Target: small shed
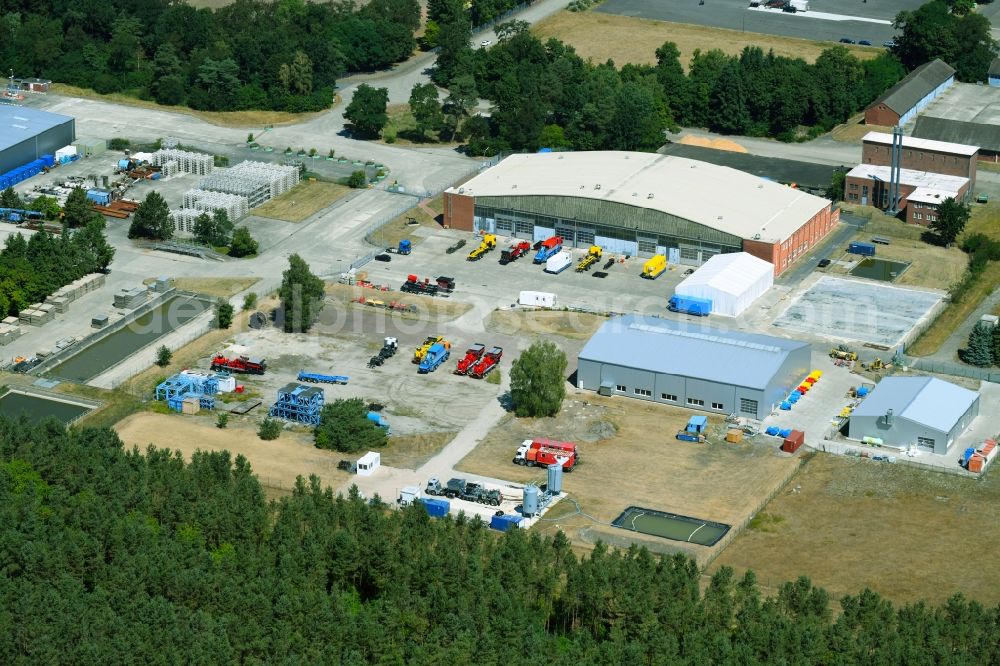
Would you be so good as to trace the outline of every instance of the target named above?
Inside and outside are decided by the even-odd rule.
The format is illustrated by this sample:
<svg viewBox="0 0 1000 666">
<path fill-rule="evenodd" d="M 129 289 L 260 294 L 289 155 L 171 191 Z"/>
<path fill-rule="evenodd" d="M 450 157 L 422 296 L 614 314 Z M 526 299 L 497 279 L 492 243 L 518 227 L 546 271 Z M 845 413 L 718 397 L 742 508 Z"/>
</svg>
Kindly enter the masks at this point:
<svg viewBox="0 0 1000 666">
<path fill-rule="evenodd" d="M 357 474 L 361 476 L 371 476 L 380 466 L 380 453 L 369 451 L 357 461 L 356 466 Z"/>
<path fill-rule="evenodd" d="M 712 301 L 712 314 L 736 317 L 772 287 L 774 278 L 774 264 L 744 252 L 733 253 L 719 254 L 712 257 L 676 287 L 675 295 L 684 297 L 705 299 Z"/>
</svg>

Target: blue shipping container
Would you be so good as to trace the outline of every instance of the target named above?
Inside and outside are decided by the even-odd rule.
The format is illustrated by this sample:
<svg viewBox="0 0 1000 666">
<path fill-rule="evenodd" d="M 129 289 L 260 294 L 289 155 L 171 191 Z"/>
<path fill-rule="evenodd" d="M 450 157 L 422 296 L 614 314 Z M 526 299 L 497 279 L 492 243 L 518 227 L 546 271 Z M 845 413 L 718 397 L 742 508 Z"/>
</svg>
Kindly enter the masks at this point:
<svg viewBox="0 0 1000 666">
<path fill-rule="evenodd" d="M 51 154 L 41 155 L 41 160 L 45 166 L 50 167 L 54 166 L 56 162 L 54 155 Z"/>
<path fill-rule="evenodd" d="M 517 527 L 522 520 L 522 516 L 512 515 L 496 515 L 491 518 L 490 525 L 491 528 L 502 532 L 506 532 L 513 527 Z"/>
<path fill-rule="evenodd" d="M 429 516 L 439 518 L 448 515 L 450 508 L 450 503 L 448 500 L 428 498 L 419 498 L 418 501 L 423 505 Z"/>
<path fill-rule="evenodd" d="M 107 205 L 111 199 L 111 195 L 108 191 L 96 189 L 91 189 L 86 192 L 87 199 L 99 205 Z"/>
<path fill-rule="evenodd" d="M 874 256 L 876 252 L 876 247 L 873 243 L 853 242 L 849 244 L 848 253 L 861 255 L 864 256 Z"/>
<path fill-rule="evenodd" d="M 712 300 L 706 299 L 673 295 L 668 302 L 668 308 L 670 311 L 701 316 L 707 316 L 711 313 L 712 307 Z"/>
</svg>

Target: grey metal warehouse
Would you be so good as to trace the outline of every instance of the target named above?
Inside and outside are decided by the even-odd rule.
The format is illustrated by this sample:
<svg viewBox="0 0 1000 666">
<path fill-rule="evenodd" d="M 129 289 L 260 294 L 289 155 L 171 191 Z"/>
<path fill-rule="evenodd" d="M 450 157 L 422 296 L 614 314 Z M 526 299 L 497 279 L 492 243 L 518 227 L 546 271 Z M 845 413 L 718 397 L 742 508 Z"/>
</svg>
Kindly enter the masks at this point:
<svg viewBox="0 0 1000 666">
<path fill-rule="evenodd" d="M 0 174 L 37 160 L 42 154 L 54 154 L 57 149 L 72 144 L 75 139 L 75 118 L 26 107 L 0 105 Z"/>
<path fill-rule="evenodd" d="M 732 413 L 763 420 L 810 372 L 811 347 L 805 342 L 756 334 L 720 330 L 661 318 L 627 315 L 609 320 L 589 340 L 578 356 L 577 386 L 607 395 L 620 395 L 727 415 Z"/>
<path fill-rule="evenodd" d="M 849 438 L 861 440 L 866 437 L 874 437 L 882 440 L 885 445 L 903 448 L 913 445 L 936 454 L 946 454 L 958 436 L 969 427 L 979 412 L 979 394 L 939 379 L 928 377 L 886 377 L 876 385 L 870 394 L 852 413 L 849 423 Z"/>
</svg>

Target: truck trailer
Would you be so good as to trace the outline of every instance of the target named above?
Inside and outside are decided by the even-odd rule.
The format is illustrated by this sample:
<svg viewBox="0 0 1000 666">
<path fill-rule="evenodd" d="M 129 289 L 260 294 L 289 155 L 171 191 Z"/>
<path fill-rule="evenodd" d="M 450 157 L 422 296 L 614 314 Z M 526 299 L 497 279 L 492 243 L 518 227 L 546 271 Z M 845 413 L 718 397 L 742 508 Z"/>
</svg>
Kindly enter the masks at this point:
<svg viewBox="0 0 1000 666">
<path fill-rule="evenodd" d="M 707 316 L 711 314 L 712 308 L 712 301 L 708 299 L 673 295 L 668 302 L 668 309 L 673 312 L 688 314 L 699 316 Z"/>
<path fill-rule="evenodd" d="M 561 251 L 563 243 L 563 238 L 559 236 L 552 236 L 539 243 L 538 249 L 533 261 L 536 264 L 545 263 L 548 259 Z"/>
</svg>

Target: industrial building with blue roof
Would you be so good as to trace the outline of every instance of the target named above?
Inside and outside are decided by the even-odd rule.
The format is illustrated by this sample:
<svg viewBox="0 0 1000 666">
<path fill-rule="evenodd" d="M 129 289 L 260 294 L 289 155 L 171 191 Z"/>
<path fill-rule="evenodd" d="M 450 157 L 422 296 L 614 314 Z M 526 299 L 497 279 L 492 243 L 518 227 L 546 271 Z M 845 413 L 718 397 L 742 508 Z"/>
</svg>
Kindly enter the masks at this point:
<svg viewBox="0 0 1000 666">
<path fill-rule="evenodd" d="M 879 439 L 886 445 L 903 448 L 913 445 L 936 454 L 946 454 L 958 436 L 968 428 L 979 413 L 980 397 L 978 393 L 933 377 L 905 377 L 895 376 L 882 379 L 863 402 L 851 414 L 849 426 L 849 438 L 861 440 L 868 436 Z"/>
<path fill-rule="evenodd" d="M 0 173 L 5 173 L 34 161 L 46 154 L 53 154 L 59 149 L 73 143 L 75 139 L 75 119 L 69 116 L 52 113 L 28 107 L 0 105 Z"/>
<path fill-rule="evenodd" d="M 635 315 L 628 315 L 610 319 L 589 340 L 578 356 L 577 386 L 607 395 L 621 395 L 704 411 L 762 419 L 772 412 L 810 371 L 811 347 L 807 342 L 738 331 L 730 331 L 663 318 Z"/>
</svg>

